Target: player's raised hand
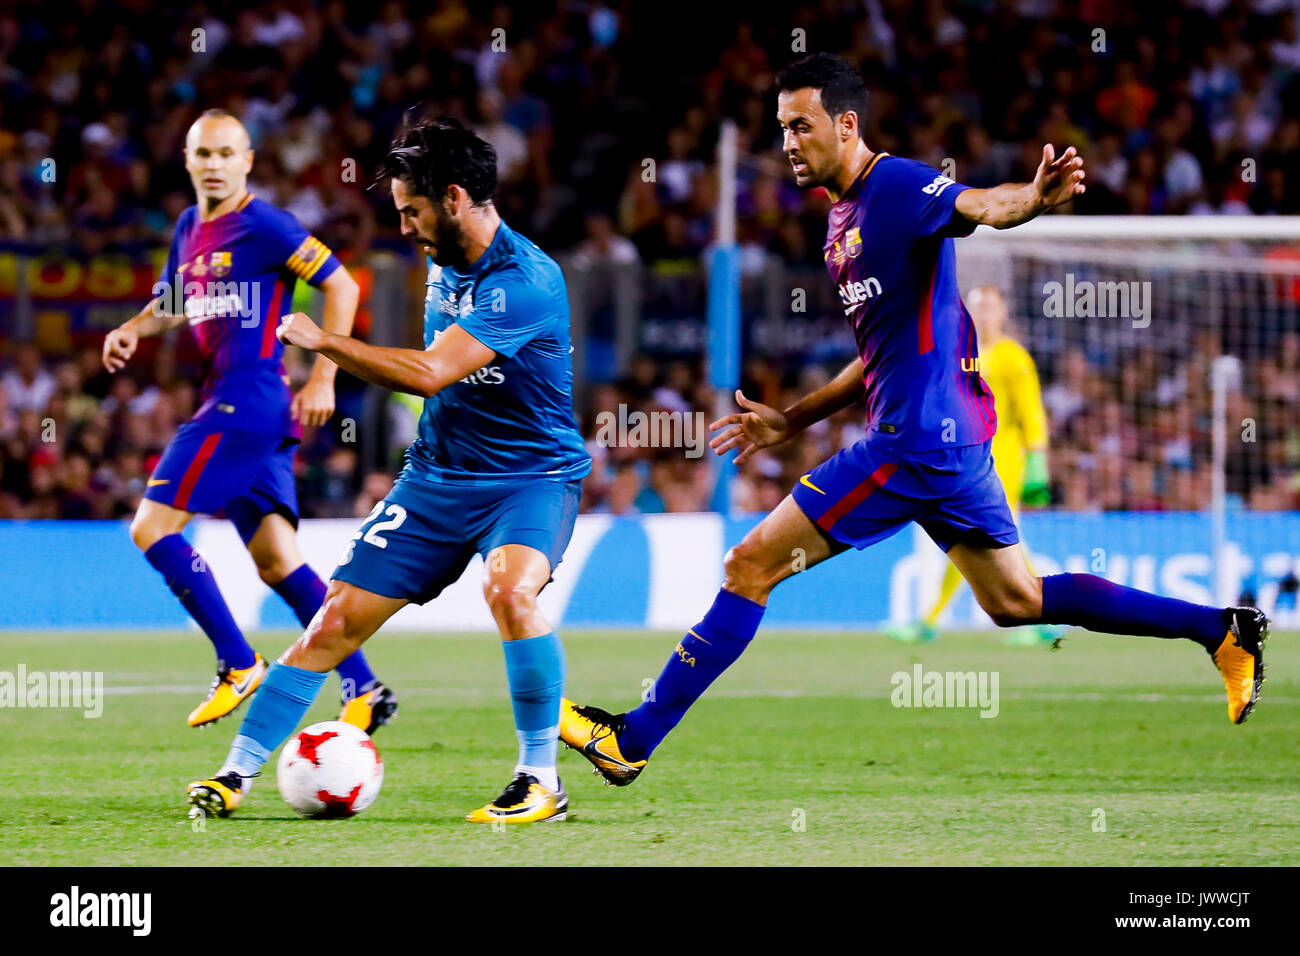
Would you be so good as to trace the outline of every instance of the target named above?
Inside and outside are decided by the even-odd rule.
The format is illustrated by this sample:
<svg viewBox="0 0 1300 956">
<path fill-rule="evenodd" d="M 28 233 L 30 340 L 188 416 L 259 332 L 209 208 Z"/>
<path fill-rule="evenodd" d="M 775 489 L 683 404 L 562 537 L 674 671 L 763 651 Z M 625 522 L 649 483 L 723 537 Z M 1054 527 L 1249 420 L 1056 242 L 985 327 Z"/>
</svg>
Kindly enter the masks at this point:
<svg viewBox="0 0 1300 956">
<path fill-rule="evenodd" d="M 314 352 L 324 340 L 324 333 L 309 316 L 299 311 L 282 317 L 276 332 L 277 338 L 286 345 L 295 345 Z"/>
<path fill-rule="evenodd" d="M 305 426 L 322 426 L 332 415 L 335 409 L 335 397 L 333 384 L 328 381 L 312 376 L 292 399 L 291 410 L 293 417 Z"/>
<path fill-rule="evenodd" d="M 1048 207 L 1059 205 L 1086 191 L 1084 161 L 1073 146 L 1067 148 L 1058 160 L 1055 156 L 1054 146 L 1049 143 L 1044 145 L 1042 158 L 1034 179 L 1034 186 L 1043 204 Z"/>
<path fill-rule="evenodd" d="M 717 455 L 722 455 L 733 449 L 740 449 L 734 463 L 741 464 L 760 449 L 780 443 L 789 437 L 789 428 L 785 415 L 776 409 L 749 399 L 738 389 L 735 394 L 737 403 L 747 411 L 728 415 L 713 422 L 710 426 L 711 431 L 723 430 L 709 442 Z"/>
<path fill-rule="evenodd" d="M 132 329 L 122 326 L 113 330 L 105 337 L 102 350 L 102 361 L 105 367 L 110 373 L 114 373 L 124 367 L 131 357 L 138 346 L 138 334 Z"/>
</svg>

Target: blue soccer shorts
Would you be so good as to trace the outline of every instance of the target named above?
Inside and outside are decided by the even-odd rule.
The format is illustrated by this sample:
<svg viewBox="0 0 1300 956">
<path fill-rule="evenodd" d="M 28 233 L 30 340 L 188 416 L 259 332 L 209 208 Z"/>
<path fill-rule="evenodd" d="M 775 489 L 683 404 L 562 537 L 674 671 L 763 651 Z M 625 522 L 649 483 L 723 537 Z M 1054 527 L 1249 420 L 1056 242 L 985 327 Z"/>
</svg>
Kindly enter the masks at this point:
<svg viewBox="0 0 1300 956">
<path fill-rule="evenodd" d="M 792 491 L 796 503 L 826 536 L 844 545 L 863 549 L 898 532 L 907 522 L 916 521 L 945 552 L 959 542 L 1000 549 L 1019 542 L 1019 535 L 990 454 L 990 443 L 902 455 L 888 452 L 866 439 L 840 452 L 802 478 Z"/>
<path fill-rule="evenodd" d="M 245 543 L 251 540 L 265 514 L 282 513 L 296 528 L 298 520 L 298 505 L 293 470 L 293 459 L 298 440 L 287 436 L 217 427 L 207 422 L 188 422 L 180 427 L 162 455 L 148 483 L 143 497 L 184 511 L 231 518 Z"/>
<path fill-rule="evenodd" d="M 581 493 L 581 482 L 536 478 L 488 484 L 438 482 L 407 471 L 402 473 L 389 495 L 373 509 L 353 537 L 331 578 L 382 595 L 424 605 L 459 578 L 475 553 L 485 556 L 492 550 L 508 543 L 529 546 L 547 556 L 552 572 L 558 566 L 573 531 Z"/>
</svg>

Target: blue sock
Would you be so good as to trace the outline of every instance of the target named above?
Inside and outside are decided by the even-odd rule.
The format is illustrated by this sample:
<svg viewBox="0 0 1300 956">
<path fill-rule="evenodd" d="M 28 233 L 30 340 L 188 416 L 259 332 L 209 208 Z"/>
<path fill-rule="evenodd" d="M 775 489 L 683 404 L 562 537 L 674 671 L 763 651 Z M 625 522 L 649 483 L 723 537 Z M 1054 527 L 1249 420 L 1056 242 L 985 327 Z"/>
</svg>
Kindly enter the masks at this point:
<svg viewBox="0 0 1300 956">
<path fill-rule="evenodd" d="M 1164 597 L 1114 583 L 1095 575 L 1079 573 L 1065 573 L 1043 577 L 1042 621 L 1046 623 L 1074 625 L 1105 633 L 1173 638 L 1191 638 L 1213 651 L 1223 641 L 1228 629 L 1221 609 Z"/>
<path fill-rule="evenodd" d="M 276 592 L 292 609 L 304 628 L 309 624 L 324 601 L 327 589 L 325 584 L 308 564 L 304 564 L 272 587 Z M 342 693 L 345 700 L 350 700 L 369 691 L 378 681 L 359 649 L 340 663 L 336 669 L 342 681 Z"/>
<path fill-rule="evenodd" d="M 242 669 L 254 665 L 255 653 L 246 641 L 223 598 L 214 576 L 200 555 L 179 532 L 161 538 L 145 551 L 145 556 L 151 565 L 162 574 L 168 586 L 213 644 L 219 661 L 234 669 Z"/>
<path fill-rule="evenodd" d="M 328 676 L 324 673 L 314 672 L 277 662 L 272 665 L 250 704 L 221 771 L 234 770 L 244 776 L 256 775 L 274 751 L 297 728 Z"/>
<path fill-rule="evenodd" d="M 565 657 L 562 644 L 555 631 L 536 637 L 503 642 L 507 675 L 520 750 L 519 765 L 537 768 L 553 768 L 556 763 L 560 700 L 565 680 Z"/>
<path fill-rule="evenodd" d="M 326 586 L 307 563 L 305 563 L 272 587 L 274 591 L 288 604 L 304 628 L 309 624 L 325 600 Z"/>
<path fill-rule="evenodd" d="M 753 638 L 765 610 L 764 606 L 722 589 L 701 622 L 691 629 L 678 645 L 651 689 L 649 699 L 627 714 L 625 727 L 618 737 L 620 751 L 629 761 L 646 759 L 718 676 L 737 660 Z"/>
</svg>

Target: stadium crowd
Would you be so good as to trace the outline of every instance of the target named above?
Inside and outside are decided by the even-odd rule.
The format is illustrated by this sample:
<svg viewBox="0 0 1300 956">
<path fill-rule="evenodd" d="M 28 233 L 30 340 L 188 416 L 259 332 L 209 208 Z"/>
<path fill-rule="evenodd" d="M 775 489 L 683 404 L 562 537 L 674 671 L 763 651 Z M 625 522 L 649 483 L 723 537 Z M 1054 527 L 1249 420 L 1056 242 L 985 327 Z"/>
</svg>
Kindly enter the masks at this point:
<svg viewBox="0 0 1300 956">
<path fill-rule="evenodd" d="M 185 130 L 201 108 L 220 106 L 244 118 L 258 153 L 250 188 L 291 212 L 350 264 L 382 244 L 409 254 L 383 191 L 365 189 L 389 139 L 410 108 L 465 116 L 498 150 L 502 215 L 549 251 L 572 250 L 578 261 L 642 262 L 654 273 L 696 268 L 713 235 L 716 135 L 722 117 L 737 119 L 742 153 L 737 230 L 746 250 L 820 268 L 826 197 L 795 190 L 782 161 L 770 93 L 773 71 L 803 50 L 837 50 L 861 66 L 872 93 L 865 135 L 875 148 L 955 167 L 956 178 L 975 186 L 1031 178 L 1042 142 L 1078 146 L 1089 161 L 1089 189 L 1072 213 L 1300 213 L 1300 122 L 1300 37 L 1296 5 L 1275 0 L 1124 4 L 1113 0 L 944 3 L 939 0 L 834 0 L 790 5 L 779 18 L 751 10 L 715 21 L 671 16 L 671 3 L 633 0 L 515 4 L 443 0 L 358 7 L 339 0 L 154 6 L 141 0 L 0 3 L 0 241 L 82 257 L 163 246 L 192 192 L 180 157 Z M 11 339 L 0 356 L 0 517 L 116 517 L 130 513 L 156 454 L 195 405 L 195 372 L 168 346 L 130 375 L 106 376 L 94 348 L 47 355 Z M 1140 357 L 1115 370 L 1066 353 L 1043 366 L 1054 440 L 1055 502 L 1069 508 L 1188 508 L 1208 498 L 1207 411 L 1196 388 L 1183 403 L 1150 402 Z M 709 473 L 696 461 L 656 449 L 601 448 L 594 438 L 595 415 L 620 406 L 709 413 L 699 363 L 640 355 L 614 382 L 591 382 L 581 416 L 597 460 L 583 507 L 614 512 L 699 510 L 710 502 Z M 1294 336 L 1281 354 L 1246 357 L 1238 410 L 1257 419 L 1260 436 L 1234 464 L 1229 487 L 1253 507 L 1295 507 L 1300 417 Z M 388 480 L 327 428 L 306 435 L 300 461 L 305 515 L 364 513 Z M 757 457 L 740 471 L 733 500 L 748 511 L 769 509 L 808 465 L 859 436 L 861 415 L 847 409 L 798 444 Z M 788 368 L 757 354 L 745 364 L 750 393 L 778 403 L 822 380 L 826 368 Z M 1192 376 L 1201 357 L 1193 352 L 1164 377 Z"/>
</svg>

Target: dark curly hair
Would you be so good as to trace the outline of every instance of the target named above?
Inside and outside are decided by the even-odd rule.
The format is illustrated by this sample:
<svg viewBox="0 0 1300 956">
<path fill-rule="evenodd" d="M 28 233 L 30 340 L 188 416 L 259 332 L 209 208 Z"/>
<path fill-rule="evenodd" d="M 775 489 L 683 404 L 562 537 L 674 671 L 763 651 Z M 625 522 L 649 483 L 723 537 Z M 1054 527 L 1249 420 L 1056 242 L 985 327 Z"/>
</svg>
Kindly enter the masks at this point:
<svg viewBox="0 0 1300 956">
<path fill-rule="evenodd" d="M 435 201 L 441 199 L 450 185 L 455 184 L 466 190 L 475 206 L 492 202 L 497 184 L 497 162 L 494 148 L 453 117 L 439 116 L 404 127 L 395 137 L 379 171 L 377 182 L 385 183 L 394 178 L 402 180 L 416 193 Z"/>
</svg>

